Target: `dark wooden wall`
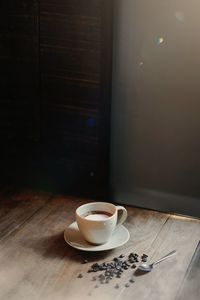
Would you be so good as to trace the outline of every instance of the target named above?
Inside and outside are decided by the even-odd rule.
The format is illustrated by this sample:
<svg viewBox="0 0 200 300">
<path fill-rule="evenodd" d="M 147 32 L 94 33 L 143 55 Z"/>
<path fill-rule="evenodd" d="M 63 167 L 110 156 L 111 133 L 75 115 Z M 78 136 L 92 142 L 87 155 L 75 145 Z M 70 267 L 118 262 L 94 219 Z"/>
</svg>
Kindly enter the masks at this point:
<svg viewBox="0 0 200 300">
<path fill-rule="evenodd" d="M 1 176 L 16 182 L 24 183 L 64 192 L 72 192 L 94 196 L 104 196 L 107 190 L 108 184 L 110 98 L 111 82 L 112 26 L 112 0 L 19 0 L 11 1 L 5 0 L 1 5 L 0 16 L 0 83 L 1 89 L 0 93 L 1 117 L 0 121 L 1 157 Z"/>
<path fill-rule="evenodd" d="M 0 102 L 1 107 L 0 112 L 0 128 L 1 142 L 2 146 L 6 141 L 16 141 L 35 138 L 38 134 L 37 122 L 38 100 L 38 84 L 39 80 L 38 65 L 38 4 L 34 1 L 22 1 L 18 0 L 14 1 L 4 1 L 0 5 Z"/>
</svg>

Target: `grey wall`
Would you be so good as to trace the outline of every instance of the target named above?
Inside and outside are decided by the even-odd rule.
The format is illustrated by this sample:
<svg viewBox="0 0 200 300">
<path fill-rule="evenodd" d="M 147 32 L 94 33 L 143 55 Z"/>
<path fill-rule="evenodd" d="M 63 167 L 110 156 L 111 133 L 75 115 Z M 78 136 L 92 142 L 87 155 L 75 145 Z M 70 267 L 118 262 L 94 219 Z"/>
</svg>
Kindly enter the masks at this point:
<svg viewBox="0 0 200 300">
<path fill-rule="evenodd" d="M 193 211 L 200 206 L 200 161 L 200 39 L 199 35 L 200 21 L 200 1 L 194 0 L 150 0 L 115 0 L 114 22 L 113 73 L 111 149 L 111 186 L 114 198 L 116 201 L 167 210 L 173 210 L 188 213 L 193 204 Z"/>
</svg>

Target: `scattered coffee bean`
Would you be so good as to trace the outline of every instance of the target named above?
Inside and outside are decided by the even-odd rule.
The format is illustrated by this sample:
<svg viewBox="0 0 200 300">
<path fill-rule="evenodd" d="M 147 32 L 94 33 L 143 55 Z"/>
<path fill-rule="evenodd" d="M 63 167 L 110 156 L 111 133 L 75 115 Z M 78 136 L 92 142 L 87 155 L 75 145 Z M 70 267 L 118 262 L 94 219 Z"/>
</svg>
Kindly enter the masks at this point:
<svg viewBox="0 0 200 300">
<path fill-rule="evenodd" d="M 89 273 L 93 272 L 93 269 L 90 268 L 87 272 Z"/>
<path fill-rule="evenodd" d="M 118 262 L 119 260 L 119 258 L 115 257 L 113 260 L 113 261 Z"/>
<path fill-rule="evenodd" d="M 136 268 L 136 264 L 132 264 L 131 268 L 135 269 Z"/>
<path fill-rule="evenodd" d="M 148 255 L 147 254 L 143 254 L 142 257 L 146 257 L 147 259 Z"/>
<path fill-rule="evenodd" d="M 107 277 L 104 279 L 109 280 L 110 280 L 110 277 Z"/>
<path fill-rule="evenodd" d="M 82 264 L 84 264 L 88 263 L 88 260 L 86 259 L 85 258 L 82 262 Z"/>
<path fill-rule="evenodd" d="M 113 268 L 118 264 L 114 263 L 116 264 L 112 263 L 110 265 L 111 268 Z"/>
<path fill-rule="evenodd" d="M 143 262 L 147 262 L 147 258 L 143 258 L 142 261 Z"/>
<path fill-rule="evenodd" d="M 108 279 L 104 282 L 107 284 L 108 284 L 110 280 Z"/>
<path fill-rule="evenodd" d="M 108 271 L 106 271 L 105 274 L 105 276 L 110 276 L 110 272 Z"/>
<path fill-rule="evenodd" d="M 99 279 L 101 283 L 105 280 L 105 277 L 102 273 L 99 277 Z"/>
<path fill-rule="evenodd" d="M 94 268 L 99 266 L 99 264 L 98 263 L 94 263 L 94 265 L 93 263 L 91 267 Z"/>
<path fill-rule="evenodd" d="M 131 284 L 127 283 L 126 282 L 125 287 L 129 287 L 130 285 Z"/>
<path fill-rule="evenodd" d="M 144 254 L 141 256 L 142 263 L 143 262 L 147 262 L 148 255 Z"/>
<path fill-rule="evenodd" d="M 118 257 L 114 257 L 110 262 L 97 263 L 93 263 L 90 267 L 87 272 L 89 273 L 92 272 L 101 272 L 99 276 L 94 276 L 92 277 L 92 281 L 97 281 L 95 287 L 96 288 L 103 284 L 108 284 L 114 278 L 121 278 L 123 274 L 123 272 L 126 272 L 130 267 L 134 270 L 137 266 L 138 261 L 139 263 L 139 255 L 136 253 L 132 252 L 126 255 L 122 254 L 121 253 Z M 129 281 L 125 285 L 125 287 L 129 287 L 131 283 L 135 282 L 134 277 L 131 277 Z M 142 255 L 141 256 L 141 261 L 147 261 L 147 259 L 148 255 L 144 254 Z M 88 261 L 89 260 L 85 259 L 81 262 L 84 264 L 88 263 Z M 77 278 L 81 278 L 84 276 L 80 273 Z M 119 284 L 115 284 L 115 288 L 119 288 Z"/>
</svg>

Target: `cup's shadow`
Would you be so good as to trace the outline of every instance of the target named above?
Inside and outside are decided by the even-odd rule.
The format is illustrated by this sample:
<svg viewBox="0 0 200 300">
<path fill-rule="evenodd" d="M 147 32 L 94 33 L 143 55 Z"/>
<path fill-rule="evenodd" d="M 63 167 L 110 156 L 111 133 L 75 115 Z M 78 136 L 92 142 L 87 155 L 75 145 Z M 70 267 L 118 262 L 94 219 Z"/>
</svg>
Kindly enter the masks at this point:
<svg viewBox="0 0 200 300">
<path fill-rule="evenodd" d="M 103 259 L 107 257 L 108 255 L 109 254 L 113 252 L 113 250 L 109 250 L 96 252 L 92 252 L 79 250 L 72 247 L 67 244 L 64 239 L 64 235 L 63 231 L 48 237 L 43 237 L 37 240 L 32 240 L 30 237 L 28 240 L 24 241 L 24 246 L 30 248 L 40 255 L 41 255 L 47 258 L 52 258 L 69 259 L 72 261 L 83 263 L 85 259 L 89 261 L 87 262 L 94 262 L 99 259 Z"/>
<path fill-rule="evenodd" d="M 42 237 L 36 241 L 31 245 L 35 252 L 47 258 L 58 258 L 63 259 L 66 257 L 70 257 L 71 260 L 76 261 L 77 261 L 78 258 L 76 253 L 72 253 L 71 248 L 64 240 L 63 232 L 59 232 L 59 233 L 46 237 Z"/>
</svg>

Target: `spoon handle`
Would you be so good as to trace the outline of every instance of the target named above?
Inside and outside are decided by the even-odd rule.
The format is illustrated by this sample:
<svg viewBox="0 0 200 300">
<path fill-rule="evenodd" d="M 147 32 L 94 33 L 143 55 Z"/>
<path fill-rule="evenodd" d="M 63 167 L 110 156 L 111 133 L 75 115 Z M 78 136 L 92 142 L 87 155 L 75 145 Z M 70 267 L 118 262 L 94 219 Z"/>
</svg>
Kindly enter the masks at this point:
<svg viewBox="0 0 200 300">
<path fill-rule="evenodd" d="M 155 262 L 152 264 L 155 265 L 168 258 L 172 256 L 176 253 L 176 250 L 173 250 L 173 251 L 169 253 Z"/>
</svg>

